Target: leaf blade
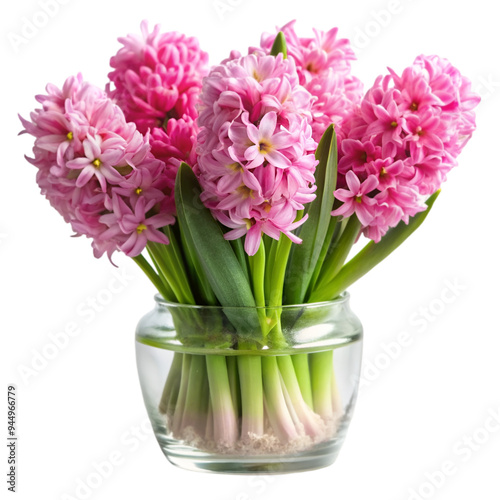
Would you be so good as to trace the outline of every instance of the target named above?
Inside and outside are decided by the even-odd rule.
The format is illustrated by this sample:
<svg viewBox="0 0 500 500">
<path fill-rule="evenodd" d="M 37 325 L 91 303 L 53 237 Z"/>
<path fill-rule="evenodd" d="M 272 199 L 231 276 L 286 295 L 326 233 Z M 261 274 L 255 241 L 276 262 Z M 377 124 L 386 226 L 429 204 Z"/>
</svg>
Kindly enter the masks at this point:
<svg viewBox="0 0 500 500">
<path fill-rule="evenodd" d="M 201 189 L 195 175 L 190 167 L 182 162 L 177 175 L 175 189 L 176 204 L 182 228 L 187 233 L 189 242 L 193 244 L 194 249 L 204 269 L 211 286 L 220 303 L 224 306 L 237 307 L 251 307 L 256 305 L 247 279 L 230 244 L 224 237 L 221 229 L 209 210 L 203 206 L 200 200 Z"/>
<path fill-rule="evenodd" d="M 304 301 L 327 235 L 330 224 L 337 176 L 337 141 L 334 126 L 330 125 L 323 135 L 316 151 L 316 158 L 319 162 L 315 173 L 317 189 L 317 196 L 307 208 L 308 219 L 300 228 L 299 236 L 303 239 L 302 244 L 294 246 L 288 265 L 286 291 L 286 302 L 290 304 L 300 304 Z"/>
<path fill-rule="evenodd" d="M 274 41 L 273 45 L 271 49 L 270 55 L 276 56 L 281 53 L 282 55 L 283 53 L 283 59 L 287 59 L 287 50 L 286 39 L 284 34 L 281 30 L 277 35 Z"/>
<path fill-rule="evenodd" d="M 370 242 L 347 263 L 342 268 L 330 284 L 323 289 L 316 289 L 311 296 L 310 301 L 315 302 L 335 299 L 337 296 L 388 256 L 406 240 L 425 220 L 433 206 L 441 190 L 437 190 L 426 202 L 427 206 L 426 210 L 417 214 L 409 220 L 407 225 L 402 221 L 395 227 L 390 229 L 379 243 Z"/>
</svg>

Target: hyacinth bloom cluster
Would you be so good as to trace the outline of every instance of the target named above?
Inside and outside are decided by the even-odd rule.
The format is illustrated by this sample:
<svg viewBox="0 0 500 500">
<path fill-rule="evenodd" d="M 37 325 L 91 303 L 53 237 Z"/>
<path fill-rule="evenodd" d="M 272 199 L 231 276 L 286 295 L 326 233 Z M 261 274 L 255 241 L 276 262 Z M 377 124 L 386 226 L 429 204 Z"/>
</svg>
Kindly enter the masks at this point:
<svg viewBox="0 0 500 500">
<path fill-rule="evenodd" d="M 245 251 L 253 256 L 259 248 L 262 233 L 279 240 L 281 232 L 298 244 L 301 240 L 291 232 L 307 219 L 296 220 L 298 212 L 314 198 L 315 146 L 310 125 L 312 96 L 300 85 L 293 60 L 283 58 L 282 53 L 277 56 L 256 54 L 229 59 L 213 69 L 204 81 L 201 97 L 199 124 L 201 129 L 198 138 L 198 176 L 203 189 L 202 200 L 220 222 L 231 230 L 225 236 L 228 240 L 245 236 Z"/>
<path fill-rule="evenodd" d="M 410 217 L 425 209 L 424 199 L 439 189 L 447 174 L 457 163 L 457 157 L 475 130 L 475 115 L 473 110 L 479 102 L 479 97 L 471 91 L 471 82 L 446 60 L 435 56 L 418 56 L 412 66 L 404 70 L 401 77 L 391 70 L 389 75 L 377 79 L 374 85 L 367 93 L 350 121 L 346 138 L 342 142 L 338 167 L 340 188 L 334 194 L 343 204 L 331 214 L 347 217 L 355 213 L 363 226 L 365 235 L 378 242 L 390 227 L 394 227 L 402 220 L 407 224 Z"/>
<path fill-rule="evenodd" d="M 123 111 L 127 120 L 136 123 L 139 131 L 145 133 L 150 129 L 161 127 L 170 119 L 181 119 L 185 117 L 195 120 L 197 116 L 196 106 L 202 79 L 208 72 L 208 55 L 200 49 L 198 39 L 175 32 L 161 33 L 159 24 L 149 33 L 147 22 L 143 21 L 141 25 L 142 36 L 129 35 L 118 40 L 124 45 L 110 61 L 110 66 L 115 69 L 108 75 L 115 88 L 109 91 L 111 97 L 116 101 Z"/>
<path fill-rule="evenodd" d="M 98 257 L 106 253 L 110 256 L 117 249 L 132 257 L 140 255 L 148 240 L 167 244 L 168 240 L 159 228 L 174 222 L 172 212 L 165 209 L 166 188 L 165 164 L 151 155 L 148 139 L 138 132 L 134 124 L 127 123 L 121 109 L 112 102 L 103 91 L 85 81 L 79 76 L 68 78 L 61 89 L 53 85 L 47 85 L 47 95 L 36 96 L 42 107 L 31 113 L 30 120 L 21 119 L 26 131 L 35 137 L 34 156 L 28 160 L 38 168 L 37 180 L 42 192 L 78 235 L 85 235 L 93 239 L 94 254 Z"/>
<path fill-rule="evenodd" d="M 355 107 L 361 100 L 363 86 L 359 79 L 351 75 L 351 62 L 356 58 L 348 40 L 337 38 L 338 29 L 334 28 L 326 32 L 314 29 L 314 37 L 303 38 L 297 35 L 294 25 L 296 21 L 292 21 L 280 29 L 285 35 L 287 45 L 288 57 L 294 60 L 299 78 L 299 83 L 307 89 L 314 98 L 312 105 L 312 118 L 313 138 L 318 142 L 328 126 L 333 123 L 336 127 L 337 135 L 341 135 L 342 125 L 345 119 L 349 117 Z M 261 48 L 269 55 L 276 35 L 264 33 L 261 39 Z"/>
<path fill-rule="evenodd" d="M 108 95 L 119 105 L 128 121 L 135 123 L 139 131 L 145 135 L 149 130 L 152 155 L 165 163 L 167 171 L 165 179 L 171 194 L 165 202 L 169 213 L 175 213 L 175 203 L 173 197 L 173 189 L 175 178 L 179 165 L 183 161 L 192 166 L 196 165 L 197 106 L 202 79 L 208 72 L 208 54 L 201 50 L 197 39 L 177 32 L 161 33 L 157 24 L 150 33 L 147 22 L 143 21 L 141 25 L 141 35 L 131 34 L 118 40 L 124 45 L 110 61 L 113 71 L 109 73 Z"/>
</svg>

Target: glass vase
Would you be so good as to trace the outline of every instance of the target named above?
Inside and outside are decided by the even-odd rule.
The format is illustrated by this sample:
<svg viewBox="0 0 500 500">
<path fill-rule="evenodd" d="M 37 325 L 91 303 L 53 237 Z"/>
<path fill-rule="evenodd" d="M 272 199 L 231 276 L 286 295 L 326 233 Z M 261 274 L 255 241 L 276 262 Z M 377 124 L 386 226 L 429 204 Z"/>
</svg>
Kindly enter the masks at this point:
<svg viewBox="0 0 500 500">
<path fill-rule="evenodd" d="M 334 301 L 271 308 L 192 306 L 167 302 L 157 295 L 154 309 L 140 320 L 136 332 L 137 364 L 144 401 L 159 445 L 170 462 L 185 469 L 230 473 L 279 473 L 305 471 L 330 465 L 335 460 L 346 434 L 357 395 L 362 346 L 362 325 L 349 306 L 349 295 L 345 293 Z"/>
</svg>

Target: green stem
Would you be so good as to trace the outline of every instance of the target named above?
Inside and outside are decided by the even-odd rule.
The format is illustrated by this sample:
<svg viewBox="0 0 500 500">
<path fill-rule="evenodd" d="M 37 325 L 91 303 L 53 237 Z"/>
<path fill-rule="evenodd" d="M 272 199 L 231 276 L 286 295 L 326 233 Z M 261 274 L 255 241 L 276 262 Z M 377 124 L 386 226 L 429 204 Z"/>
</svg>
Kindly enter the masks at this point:
<svg viewBox="0 0 500 500">
<path fill-rule="evenodd" d="M 291 357 L 287 355 L 276 356 L 282 380 L 290 399 L 290 403 L 299 420 L 303 426 L 306 434 L 313 437 L 321 433 L 321 429 L 318 424 L 317 416 L 305 402 L 302 396 L 301 390 Z"/>
<path fill-rule="evenodd" d="M 255 255 L 249 257 L 249 261 L 252 280 L 252 284 L 255 300 L 257 307 L 265 307 L 265 295 L 264 284 L 265 276 L 266 256 L 264 242 L 262 240 L 259 248 Z"/>
<path fill-rule="evenodd" d="M 171 404 L 175 402 L 172 397 L 176 388 L 178 389 L 181 377 L 182 365 L 182 353 L 174 352 L 173 359 L 165 384 L 159 406 L 159 411 L 165 414 L 169 414 L 172 409 Z"/>
<path fill-rule="evenodd" d="M 310 374 L 308 357 L 308 353 L 299 353 L 291 356 L 296 375 L 300 388 L 302 396 L 307 405 L 311 408 L 313 408 L 313 399 L 312 394 Z"/>
<path fill-rule="evenodd" d="M 189 278 L 186 272 L 186 267 L 184 262 L 183 253 L 179 245 L 178 238 L 175 232 L 171 226 L 166 226 L 164 230 L 170 242 L 169 245 L 163 245 L 163 250 L 170 260 L 173 270 L 177 277 L 177 279 L 182 288 L 186 298 L 190 304 L 195 304 L 196 302 L 192 293 Z"/>
<path fill-rule="evenodd" d="M 239 355 L 237 358 L 241 395 L 242 412 L 241 431 L 241 436 L 244 441 L 251 434 L 258 436 L 264 435 L 264 415 L 261 356 L 257 355 Z"/>
<path fill-rule="evenodd" d="M 441 191 L 437 190 L 426 202 L 428 207 L 425 211 L 420 212 L 410 219 L 407 225 L 402 220 L 396 227 L 390 228 L 378 243 L 371 241 L 347 263 L 345 264 L 328 286 L 322 289 L 318 285 L 310 298 L 310 302 L 315 301 L 332 300 L 383 260 L 404 242 L 421 225 L 428 215 Z"/>
<path fill-rule="evenodd" d="M 182 428 L 193 427 L 197 435 L 203 436 L 206 428 L 206 416 L 208 400 L 205 396 L 206 390 L 204 392 L 204 383 L 206 376 L 206 369 L 205 356 L 201 355 L 192 355 L 189 371 L 189 376 L 185 402 L 182 420 Z"/>
<path fill-rule="evenodd" d="M 205 439 L 209 441 L 213 441 L 213 434 L 214 430 L 213 415 L 212 404 L 210 398 L 209 398 L 208 402 L 207 419 L 205 431 Z M 208 388 L 207 386 L 207 390 L 208 392 Z"/>
<path fill-rule="evenodd" d="M 151 258 L 153 262 L 158 270 L 158 273 L 163 282 L 171 289 L 174 296 L 174 301 L 179 303 L 183 303 L 182 293 L 179 288 L 177 282 L 175 281 L 173 273 L 171 271 L 169 263 L 165 259 L 162 253 L 159 249 L 160 247 L 155 247 L 156 244 L 149 242 L 146 247 Z"/>
<path fill-rule="evenodd" d="M 239 377 L 238 369 L 237 364 L 237 356 L 226 356 L 227 367 L 228 371 L 228 376 L 230 388 L 231 397 L 233 402 L 233 405 L 237 415 L 241 415 L 241 403 Z"/>
<path fill-rule="evenodd" d="M 212 406 L 214 426 L 214 440 L 219 444 L 232 447 L 238 438 L 238 428 L 237 419 L 232 399 L 225 356 L 217 355 L 207 355 L 206 360 L 209 383 L 210 397 Z"/>
<path fill-rule="evenodd" d="M 174 436 L 179 434 L 182 430 L 182 421 L 185 405 L 187 393 L 189 378 L 190 367 L 192 355 L 188 354 L 183 354 L 183 358 L 181 374 L 181 380 L 180 384 L 178 397 L 176 403 L 175 410 L 173 418 L 172 429 Z"/>
<path fill-rule="evenodd" d="M 248 282 L 250 283 L 249 271 L 247 261 L 247 257 L 246 253 L 244 249 L 242 238 L 239 238 L 235 240 L 230 240 L 231 246 L 246 277 Z"/>
<path fill-rule="evenodd" d="M 159 292 L 167 301 L 171 301 L 175 300 L 175 296 L 171 288 L 168 284 L 168 282 L 162 281 L 160 277 L 142 254 L 139 255 L 133 258 L 133 259 L 150 280 Z"/>
<path fill-rule="evenodd" d="M 266 304 L 269 304 L 272 286 L 272 282 L 274 265 L 276 261 L 276 256 L 278 245 L 278 241 L 272 238 L 272 242 L 269 246 L 270 248 L 266 257 L 266 262 L 269 264 L 266 266 L 264 283 L 265 291 L 265 298 Z"/>
<path fill-rule="evenodd" d="M 241 437 L 244 441 L 251 435 L 261 436 L 264 432 L 264 410 L 262 380 L 262 368 L 260 356 L 256 355 L 240 355 L 237 359 L 241 398 Z M 252 287 L 263 337 L 265 338 L 269 329 L 266 314 L 265 282 L 266 264 L 266 250 L 263 238 L 258 250 L 253 256 L 248 256 L 248 261 Z M 255 349 L 255 344 L 251 342 L 243 342 L 239 345 L 239 349 Z"/>
<path fill-rule="evenodd" d="M 332 379 L 331 383 L 332 393 L 332 406 L 334 417 L 342 415 L 343 410 L 342 407 L 342 402 L 340 396 L 340 391 L 339 393 L 335 372 L 334 356 L 332 359 Z"/>
<path fill-rule="evenodd" d="M 310 362 L 311 378 L 313 399 L 314 411 L 320 415 L 324 420 L 330 420 L 333 418 L 332 397 L 332 388 L 331 384 L 332 380 L 333 364 L 333 354 L 331 350 L 320 352 L 310 354 Z"/>
<path fill-rule="evenodd" d="M 329 253 L 330 245 L 336 229 L 338 226 L 338 217 L 332 217 L 330 222 L 326 236 L 312 276 L 310 281 L 306 295 L 306 298 L 308 298 L 315 286 L 320 274 L 322 267 L 324 263 L 325 259 Z"/>
<path fill-rule="evenodd" d="M 271 337 L 272 346 L 277 348 L 281 347 L 285 347 L 287 343 L 283 335 L 281 324 L 281 308 L 283 297 L 283 289 L 288 259 L 292 245 L 292 241 L 287 237 L 282 234 L 278 243 L 274 262 L 269 262 L 272 267 L 272 273 L 270 294 L 269 301 L 269 306 L 272 312 L 269 320 L 269 325 L 274 325 L 272 329 L 269 333 Z"/>
<path fill-rule="evenodd" d="M 175 250 L 173 250 L 171 244 L 167 245 L 149 242 L 147 246 L 154 260 L 159 268 L 160 272 L 168 282 L 178 302 L 185 304 L 194 304 L 195 300 L 190 289 L 189 283 L 185 274 L 183 266 L 179 264 L 175 255 Z"/>
<path fill-rule="evenodd" d="M 349 219 L 345 228 L 330 256 L 326 258 L 321 270 L 320 275 L 309 299 L 310 302 L 316 302 L 317 291 L 325 289 L 338 273 L 342 267 L 357 237 L 358 237 L 361 225 L 354 213 Z"/>
<path fill-rule="evenodd" d="M 265 281 L 266 261 L 266 253 L 264 241 L 262 240 L 258 250 L 255 255 L 249 256 L 248 260 L 252 282 L 252 286 L 256 305 L 258 307 L 257 312 L 264 339 L 269 331 L 269 322 L 266 315 Z"/>
<path fill-rule="evenodd" d="M 146 249 L 151 260 L 153 264 L 161 281 L 166 288 L 168 290 L 171 292 L 172 302 L 178 301 L 177 297 L 169 282 L 162 271 L 161 267 L 157 261 L 149 246 L 146 246 Z"/>
<path fill-rule="evenodd" d="M 288 258 L 292 245 L 292 241 L 287 237 L 282 234 L 277 245 L 276 256 L 273 262 L 269 263 L 273 266 L 272 268 L 271 289 L 270 288 L 269 307 L 277 307 L 282 305 L 283 291 L 283 287 Z"/>
<path fill-rule="evenodd" d="M 283 443 L 287 443 L 297 438 L 298 434 L 293 420 L 288 409 L 282 387 L 280 374 L 277 363 L 277 356 L 262 356 L 262 375 L 263 385 L 267 415 L 277 437 Z"/>
</svg>

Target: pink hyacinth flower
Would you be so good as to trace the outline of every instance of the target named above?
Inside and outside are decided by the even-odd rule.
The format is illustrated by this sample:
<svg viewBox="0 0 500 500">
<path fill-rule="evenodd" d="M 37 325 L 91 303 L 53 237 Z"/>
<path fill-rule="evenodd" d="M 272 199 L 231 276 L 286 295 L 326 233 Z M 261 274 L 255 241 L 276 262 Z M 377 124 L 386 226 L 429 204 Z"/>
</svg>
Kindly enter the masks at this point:
<svg viewBox="0 0 500 500">
<path fill-rule="evenodd" d="M 213 69 L 204 81 L 201 97 L 198 143 L 198 162 L 195 170 L 203 189 L 201 199 L 219 221 L 231 230 L 225 233 L 225 239 L 245 238 L 245 250 L 251 256 L 257 251 L 263 233 L 277 240 L 282 233 L 297 243 L 301 241 L 291 232 L 306 220 L 296 221 L 298 211 L 304 209 L 304 204 L 314 200 L 314 171 L 317 163 L 313 153 L 317 143 L 312 139 L 311 118 L 312 95 L 300 85 L 294 62 L 281 56 L 266 56 L 260 52 L 242 57 L 235 55 Z"/>
<path fill-rule="evenodd" d="M 246 168 L 251 169 L 261 165 L 266 161 L 270 164 L 280 168 L 286 168 L 290 166 L 291 162 L 279 149 L 289 145 L 290 139 L 290 134 L 285 131 L 280 131 L 276 133 L 277 119 L 277 114 L 274 112 L 268 112 L 262 119 L 257 127 L 252 123 L 247 124 L 245 132 L 239 136 L 237 133 L 233 133 L 233 129 L 229 128 L 229 137 L 236 145 L 241 136 L 253 143 L 245 150 L 243 161 L 249 161 Z M 242 161 L 237 155 L 232 156 L 235 161 Z M 229 149 L 230 154 L 235 151 L 235 146 Z"/>
<path fill-rule="evenodd" d="M 108 75 L 115 88 L 107 90 L 124 111 L 127 120 L 135 122 L 140 131 L 144 133 L 150 128 L 160 127 L 171 118 L 179 119 L 185 115 L 193 119 L 197 116 L 196 106 L 203 79 L 208 70 L 208 55 L 200 49 L 198 41 L 194 38 L 175 32 L 161 33 L 159 24 L 150 33 L 146 20 L 141 23 L 142 36 L 132 35 L 118 39 L 124 46 L 111 58 L 110 65 L 115 69 Z"/>
<path fill-rule="evenodd" d="M 145 198 L 140 197 L 135 205 L 132 209 L 122 198 L 117 196 L 113 201 L 113 213 L 101 216 L 101 221 L 111 228 L 102 234 L 102 238 L 113 237 L 121 232 L 125 237 L 120 249 L 127 255 L 131 257 L 135 257 L 139 255 L 145 247 L 148 241 L 159 243 L 168 244 L 169 241 L 165 234 L 157 229 L 176 222 L 174 218 L 171 214 L 159 214 L 148 217 L 145 215 L 154 207 L 155 199 L 147 202 Z"/>
<path fill-rule="evenodd" d="M 261 48 L 269 54 L 278 30 L 284 33 L 287 45 L 288 57 L 293 60 L 296 66 L 300 84 L 314 97 L 311 108 L 312 118 L 311 122 L 314 140 L 319 141 L 327 127 L 331 124 L 335 124 L 339 136 L 344 122 L 349 117 L 362 98 L 362 84 L 359 79 L 351 75 L 351 61 L 355 60 L 355 55 L 347 39 L 338 38 L 338 28 L 333 28 L 326 32 L 314 29 L 314 36 L 305 38 L 298 36 L 295 30 L 295 21 L 291 21 L 271 34 L 266 33 L 261 36 Z M 252 52 L 259 49 L 249 49 Z"/>
<path fill-rule="evenodd" d="M 82 144 L 85 156 L 76 158 L 67 162 L 66 167 L 70 169 L 79 171 L 76 181 L 76 188 L 84 187 L 95 175 L 104 193 L 106 190 L 106 180 L 113 183 L 121 183 L 122 177 L 114 167 L 122 161 L 125 153 L 121 147 L 113 148 L 114 143 L 116 143 L 116 139 L 103 140 L 101 136 L 93 137 L 89 134 Z"/>
<path fill-rule="evenodd" d="M 372 191 L 376 189 L 379 183 L 375 175 L 369 175 L 366 180 L 361 183 L 355 173 L 350 170 L 346 176 L 346 181 L 348 189 L 337 189 L 334 196 L 340 201 L 344 202 L 342 206 L 332 212 L 332 216 L 339 216 L 348 217 L 355 213 L 362 225 L 367 226 L 371 223 L 375 215 L 373 209 L 376 200 L 368 196 Z"/>
<path fill-rule="evenodd" d="M 29 120 L 21 119 L 26 131 L 35 137 L 34 157 L 29 161 L 38 168 L 37 180 L 42 192 L 78 235 L 84 235 L 91 238 L 95 256 L 100 257 L 106 252 L 110 258 L 114 251 L 121 250 L 131 256 L 137 256 L 149 241 L 169 243 L 164 234 L 157 229 L 175 221 L 172 211 L 157 212 L 167 198 L 166 165 L 152 156 L 148 139 L 138 132 L 134 124 L 127 122 L 120 108 L 110 100 L 106 94 L 96 87 L 87 83 L 78 75 L 67 80 L 61 90 L 51 84 L 47 88 L 47 95 L 36 97 L 43 107 L 32 112 Z"/>
<path fill-rule="evenodd" d="M 419 56 L 412 66 L 404 70 L 400 77 L 391 69 L 389 75 L 378 77 L 345 127 L 346 134 L 341 142 L 339 164 L 338 199 L 344 202 L 334 214 L 345 215 L 360 212 L 364 235 L 377 241 L 392 227 L 402 221 L 408 223 L 410 217 L 425 209 L 424 198 L 439 189 L 447 174 L 457 163 L 456 158 L 469 139 L 475 127 L 473 108 L 478 104 L 479 98 L 470 90 L 470 82 L 465 78 L 446 60 L 433 56 Z M 366 208 L 356 211 L 356 191 L 373 176 L 379 182 L 371 193 L 364 193 L 371 201 L 365 200 Z"/>
</svg>

